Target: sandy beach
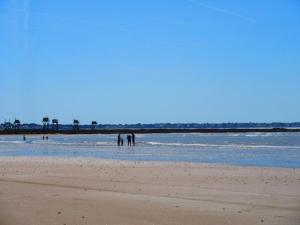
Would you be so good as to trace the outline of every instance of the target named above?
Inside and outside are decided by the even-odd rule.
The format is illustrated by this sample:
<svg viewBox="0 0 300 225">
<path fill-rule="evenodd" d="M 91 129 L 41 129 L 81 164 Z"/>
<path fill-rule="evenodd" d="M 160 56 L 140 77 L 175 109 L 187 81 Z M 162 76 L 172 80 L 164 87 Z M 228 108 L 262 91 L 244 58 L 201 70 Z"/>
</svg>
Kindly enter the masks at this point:
<svg viewBox="0 0 300 225">
<path fill-rule="evenodd" d="M 177 225 L 190 225 L 241 224 L 300 225 L 300 169 L 264 168 L 247 167 L 207 164 L 143 162 L 111 161 L 92 159 L 74 158 L 70 159 L 56 158 L 25 158 L 1 157 L 0 162 L 0 225 L 85 225 Z"/>
</svg>

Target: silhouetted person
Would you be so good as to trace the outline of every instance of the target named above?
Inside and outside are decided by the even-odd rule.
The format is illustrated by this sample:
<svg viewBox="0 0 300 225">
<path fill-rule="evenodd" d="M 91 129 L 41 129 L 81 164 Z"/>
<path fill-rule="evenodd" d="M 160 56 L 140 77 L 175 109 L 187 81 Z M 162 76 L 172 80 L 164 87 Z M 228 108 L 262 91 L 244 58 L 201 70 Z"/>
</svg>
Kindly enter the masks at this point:
<svg viewBox="0 0 300 225">
<path fill-rule="evenodd" d="M 121 144 L 121 135 L 119 134 L 117 139 L 117 143 L 119 147 Z"/>
<path fill-rule="evenodd" d="M 125 145 L 124 144 L 124 140 L 125 139 L 121 138 L 121 146 Z"/>
<path fill-rule="evenodd" d="M 128 146 L 131 146 L 131 142 L 132 140 L 131 135 L 127 135 Z"/>
<path fill-rule="evenodd" d="M 133 132 L 131 136 L 132 138 L 132 145 L 135 146 L 135 134 Z"/>
<path fill-rule="evenodd" d="M 42 139 L 45 140 L 45 136 L 44 135 Z"/>
<path fill-rule="evenodd" d="M 23 141 L 26 141 L 26 136 L 24 134 L 23 139 Z"/>
<path fill-rule="evenodd" d="M 46 136 L 46 140 L 48 140 L 48 136 Z"/>
</svg>

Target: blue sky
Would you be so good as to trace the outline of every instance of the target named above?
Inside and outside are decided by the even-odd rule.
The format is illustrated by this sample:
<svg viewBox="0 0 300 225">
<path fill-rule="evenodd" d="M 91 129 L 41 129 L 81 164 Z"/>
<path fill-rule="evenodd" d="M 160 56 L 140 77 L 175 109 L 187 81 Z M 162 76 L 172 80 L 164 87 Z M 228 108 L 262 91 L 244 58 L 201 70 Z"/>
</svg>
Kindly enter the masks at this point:
<svg viewBox="0 0 300 225">
<path fill-rule="evenodd" d="M 95 119 L 100 123 L 205 122 L 245 122 L 300 121 L 300 2 L 296 0 L 253 0 L 249 1 L 225 0 L 156 0 L 146 1 L 130 0 L 90 1 L 76 0 L 72 1 L 0 0 L 0 120 L 19 118 L 24 122 L 40 122 L 43 116 L 58 117 L 62 123 L 68 123 L 77 117 L 83 124 Z"/>
</svg>

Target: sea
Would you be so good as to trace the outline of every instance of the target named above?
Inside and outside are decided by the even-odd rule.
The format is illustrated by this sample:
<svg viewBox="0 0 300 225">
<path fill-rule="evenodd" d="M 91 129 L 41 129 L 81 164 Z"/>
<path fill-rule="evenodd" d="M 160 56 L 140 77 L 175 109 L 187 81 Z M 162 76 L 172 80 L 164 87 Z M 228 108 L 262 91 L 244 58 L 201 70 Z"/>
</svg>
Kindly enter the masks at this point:
<svg viewBox="0 0 300 225">
<path fill-rule="evenodd" d="M 181 133 L 179 134 L 136 134 L 136 146 L 127 146 L 126 139 L 126 135 L 122 135 L 124 139 L 124 146 L 117 146 L 117 135 L 49 135 L 49 140 L 43 140 L 42 135 L 26 136 L 25 142 L 22 135 L 4 136 L 0 136 L 0 157 L 62 157 L 66 158 L 71 157 L 81 157 L 96 158 L 114 160 L 148 161 L 186 162 L 222 164 L 243 166 L 266 167 L 300 168 L 300 133 L 228 133 L 222 134 L 212 133 L 208 134 L 192 133 Z"/>
</svg>

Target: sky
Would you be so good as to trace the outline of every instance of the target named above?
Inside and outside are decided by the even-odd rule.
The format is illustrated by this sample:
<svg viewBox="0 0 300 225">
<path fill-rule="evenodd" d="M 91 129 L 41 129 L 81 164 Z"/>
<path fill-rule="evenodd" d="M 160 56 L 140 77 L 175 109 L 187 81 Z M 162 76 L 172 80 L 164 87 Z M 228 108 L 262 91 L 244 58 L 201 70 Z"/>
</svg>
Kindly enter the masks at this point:
<svg viewBox="0 0 300 225">
<path fill-rule="evenodd" d="M 72 123 L 73 119 L 79 119 L 81 123 L 89 123 L 93 120 L 103 123 L 132 123 L 187 122 L 206 123 L 235 122 L 291 122 L 300 121 L 300 0 L 294 0 L 153 0 L 149 1 L 131 0 L 114 0 L 106 1 L 98 0 L 48 1 L 26 0 L 0 0 L 0 123 L 18 118 L 23 122 L 33 122 L 40 123 L 43 116 L 59 119 L 61 123 Z"/>
</svg>

